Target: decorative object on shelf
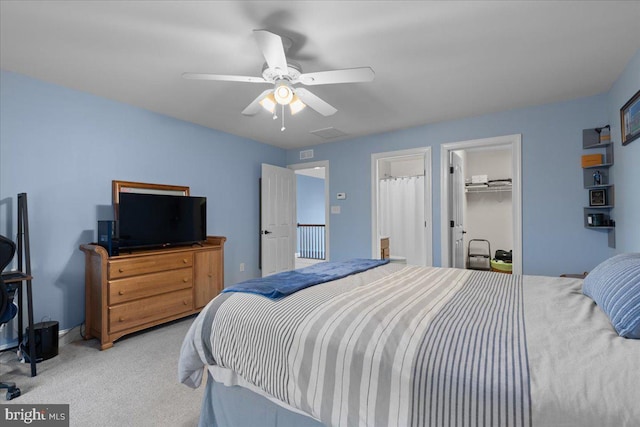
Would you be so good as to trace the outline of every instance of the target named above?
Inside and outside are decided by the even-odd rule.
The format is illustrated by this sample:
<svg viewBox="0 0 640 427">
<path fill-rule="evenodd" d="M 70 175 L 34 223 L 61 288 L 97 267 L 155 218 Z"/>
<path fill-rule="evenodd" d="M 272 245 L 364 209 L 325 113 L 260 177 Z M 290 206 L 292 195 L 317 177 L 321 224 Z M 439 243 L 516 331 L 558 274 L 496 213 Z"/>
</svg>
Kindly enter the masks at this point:
<svg viewBox="0 0 640 427">
<path fill-rule="evenodd" d="M 599 143 L 609 143 L 611 139 L 610 136 L 610 125 L 606 125 L 606 126 L 594 129 L 599 136 Z"/>
<path fill-rule="evenodd" d="M 594 185 L 601 185 L 602 183 L 602 176 L 599 170 L 596 170 L 593 175 L 594 183 Z"/>
<path fill-rule="evenodd" d="M 587 222 L 588 226 L 593 226 L 591 227 L 598 226 L 603 226 L 604 224 L 604 214 L 598 213 L 594 214 L 588 214 L 587 218 Z"/>
<path fill-rule="evenodd" d="M 621 129 L 622 137 L 622 145 L 626 145 L 640 136 L 640 89 L 620 110 Z"/>
<path fill-rule="evenodd" d="M 590 206 L 605 206 L 606 204 L 606 191 L 603 189 L 597 189 L 593 190 L 589 190 L 589 202 Z"/>
<path fill-rule="evenodd" d="M 587 155 L 583 155 L 581 159 L 581 163 L 583 168 L 585 168 L 602 165 L 604 162 L 604 156 L 601 154 L 591 154 Z"/>
</svg>

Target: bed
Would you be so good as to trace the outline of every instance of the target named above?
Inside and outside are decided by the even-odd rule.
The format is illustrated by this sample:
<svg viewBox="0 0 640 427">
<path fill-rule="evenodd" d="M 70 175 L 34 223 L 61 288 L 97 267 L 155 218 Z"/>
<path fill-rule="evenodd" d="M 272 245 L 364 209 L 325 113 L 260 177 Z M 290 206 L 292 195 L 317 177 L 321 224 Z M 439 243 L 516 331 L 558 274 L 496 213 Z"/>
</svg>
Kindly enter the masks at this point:
<svg viewBox="0 0 640 427">
<path fill-rule="evenodd" d="M 228 289 L 209 303 L 192 324 L 182 345 L 178 371 L 179 381 L 195 389 L 206 381 L 200 426 L 310 426 L 640 426 L 640 339 L 640 309 L 640 253 L 605 260 L 584 279 L 513 275 L 483 271 L 384 264 L 272 298 L 244 289 Z"/>
</svg>

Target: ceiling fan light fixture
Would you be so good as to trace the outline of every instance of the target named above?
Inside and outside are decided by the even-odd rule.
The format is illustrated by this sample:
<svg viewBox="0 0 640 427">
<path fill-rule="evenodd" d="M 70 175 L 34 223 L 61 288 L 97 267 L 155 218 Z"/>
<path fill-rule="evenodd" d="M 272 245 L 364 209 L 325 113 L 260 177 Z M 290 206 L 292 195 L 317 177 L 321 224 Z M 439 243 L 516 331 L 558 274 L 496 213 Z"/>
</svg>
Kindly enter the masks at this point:
<svg viewBox="0 0 640 427">
<path fill-rule="evenodd" d="M 281 105 L 288 105 L 292 101 L 294 94 L 289 82 L 286 80 L 281 80 L 275 83 L 274 96 L 277 103 Z"/>
<path fill-rule="evenodd" d="M 269 93 L 269 94 L 265 96 L 262 100 L 259 101 L 259 103 L 263 108 L 271 113 L 273 113 L 277 104 L 276 100 L 273 93 Z"/>
<path fill-rule="evenodd" d="M 294 115 L 303 110 L 306 106 L 307 105 L 303 103 L 298 96 L 294 94 L 290 103 L 289 104 L 290 110 L 292 115 Z"/>
</svg>

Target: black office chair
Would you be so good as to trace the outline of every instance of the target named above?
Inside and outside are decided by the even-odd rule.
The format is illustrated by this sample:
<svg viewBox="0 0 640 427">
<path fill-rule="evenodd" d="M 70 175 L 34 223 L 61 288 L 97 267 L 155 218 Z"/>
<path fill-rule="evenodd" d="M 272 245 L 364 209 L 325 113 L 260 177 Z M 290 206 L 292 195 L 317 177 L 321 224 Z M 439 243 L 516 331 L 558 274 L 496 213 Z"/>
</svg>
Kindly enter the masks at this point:
<svg viewBox="0 0 640 427">
<path fill-rule="evenodd" d="M 0 275 L 0 325 L 9 322 L 17 313 L 17 307 L 13 304 L 13 300 L 17 287 L 5 283 Z M 0 235 L 0 273 L 4 270 L 14 257 L 16 250 L 16 246 L 14 242 Z M 21 395 L 20 389 L 16 387 L 16 384 L 11 382 L 0 382 L 0 389 L 7 389 L 6 399 L 10 400 Z"/>
</svg>

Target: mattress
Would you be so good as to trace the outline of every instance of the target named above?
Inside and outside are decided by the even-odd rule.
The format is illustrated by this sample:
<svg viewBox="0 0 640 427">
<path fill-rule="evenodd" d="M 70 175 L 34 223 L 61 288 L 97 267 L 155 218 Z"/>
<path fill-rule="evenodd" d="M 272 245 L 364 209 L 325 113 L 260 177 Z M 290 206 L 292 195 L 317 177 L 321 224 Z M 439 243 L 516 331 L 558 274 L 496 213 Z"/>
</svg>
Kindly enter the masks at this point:
<svg viewBox="0 0 640 427">
<path fill-rule="evenodd" d="M 392 263 L 335 281 L 317 285 L 276 300 L 245 293 L 224 294 L 211 301 L 194 322 L 184 340 L 179 363 L 179 380 L 190 387 L 198 387 L 207 366 L 217 380 L 258 393 L 283 407 L 329 426 L 428 426 L 432 425 L 545 426 L 634 426 L 640 424 L 640 377 L 636 364 L 640 357 L 640 341 L 619 338 L 602 311 L 581 292 L 582 280 L 428 267 L 407 266 Z M 227 380 L 219 376 L 222 371 L 230 374 Z"/>
</svg>

